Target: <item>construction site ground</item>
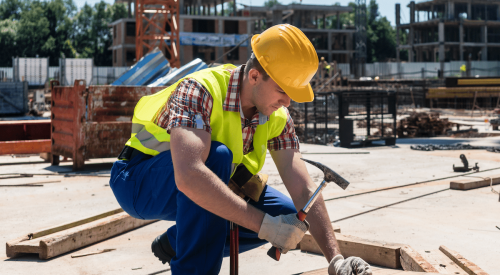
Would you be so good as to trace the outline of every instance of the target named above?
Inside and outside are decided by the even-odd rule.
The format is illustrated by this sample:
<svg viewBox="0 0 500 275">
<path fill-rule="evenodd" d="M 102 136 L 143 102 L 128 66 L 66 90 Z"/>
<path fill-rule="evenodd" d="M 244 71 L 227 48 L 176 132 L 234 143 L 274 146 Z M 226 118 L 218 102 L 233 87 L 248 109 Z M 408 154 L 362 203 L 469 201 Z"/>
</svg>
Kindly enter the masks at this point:
<svg viewBox="0 0 500 275">
<path fill-rule="evenodd" d="M 407 244 L 423 254 L 427 250 L 435 250 L 444 245 L 458 252 L 490 274 L 500 274 L 500 208 L 499 195 L 494 193 L 487 187 L 466 191 L 449 190 L 450 181 L 454 179 L 500 175 L 500 154 L 483 150 L 422 152 L 411 150 L 410 145 L 427 143 L 450 144 L 458 142 L 484 146 L 500 146 L 500 137 L 456 139 L 449 138 L 398 139 L 396 146 L 389 147 L 381 146 L 347 149 L 328 146 L 301 144 L 301 150 L 304 158 L 320 162 L 332 168 L 352 184 L 344 191 L 334 184 L 329 184 L 323 194 L 332 221 L 401 201 L 407 201 L 337 222 L 343 234 L 381 242 Z M 38 156 L 0 156 L 0 178 L 7 174 L 32 173 L 33 177 L 0 179 L 0 185 L 13 185 L 40 182 L 44 187 L 0 187 L 0 243 L 4 244 L 8 241 L 38 229 L 54 226 L 112 210 L 119 207 L 109 186 L 109 171 L 114 159 L 93 159 L 86 162 L 84 171 L 73 173 L 71 162 L 63 162 L 57 167 L 45 162 Z M 162 265 L 153 255 L 150 249 L 151 241 L 174 223 L 169 221 L 159 221 L 89 246 L 46 260 L 41 260 L 34 254 L 12 259 L 7 258 L 4 250 L 0 250 L 0 274 L 170 274 L 168 264 Z M 328 263 L 321 255 L 292 250 L 277 263 L 265 254 L 271 245 L 267 244 L 253 250 L 241 253 L 239 259 L 239 274 L 294 274 L 326 267 Z M 498 169 L 464 176 L 453 172 L 452 165 L 462 166 L 459 157 L 462 153 L 466 155 L 471 165 L 478 163 L 480 170 Z M 268 184 L 286 194 L 286 189 L 269 154 L 263 172 L 270 175 Z M 342 198 L 338 197 L 402 185 L 426 181 L 426 183 Z M 72 254 L 96 251 L 103 249 L 117 249 L 111 252 L 71 259 Z M 322 179 L 322 172 L 308 164 L 309 173 L 318 185 Z M 229 274 L 229 257 L 223 260 L 221 274 Z M 453 176 L 457 178 L 442 179 Z"/>
</svg>

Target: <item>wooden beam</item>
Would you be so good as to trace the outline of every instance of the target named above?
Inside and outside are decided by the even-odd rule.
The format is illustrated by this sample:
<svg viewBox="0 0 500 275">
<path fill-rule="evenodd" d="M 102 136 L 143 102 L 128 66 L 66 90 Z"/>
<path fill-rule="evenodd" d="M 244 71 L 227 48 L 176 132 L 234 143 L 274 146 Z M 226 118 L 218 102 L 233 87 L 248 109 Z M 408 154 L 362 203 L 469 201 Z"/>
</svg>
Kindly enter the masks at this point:
<svg viewBox="0 0 500 275">
<path fill-rule="evenodd" d="M 400 257 L 400 252 L 401 244 L 383 243 L 361 239 L 356 237 L 339 234 L 335 234 L 338 242 L 340 251 L 344 257 L 355 256 L 360 257 L 370 264 L 373 264 L 391 268 L 401 268 Z M 301 251 L 311 252 L 313 253 L 322 254 L 321 250 L 312 236 L 308 232 L 300 243 L 300 247 Z"/>
<path fill-rule="evenodd" d="M 461 268 L 470 275 L 488 275 L 488 274 L 476 265 L 470 261 L 466 259 L 461 255 L 457 252 L 450 249 L 444 246 L 440 246 L 439 249 L 441 251 L 447 256 Z"/>
<path fill-rule="evenodd" d="M 395 269 L 383 268 L 375 267 L 371 267 L 373 275 L 414 275 L 435 274 L 439 274 L 437 273 L 415 272 L 410 271 L 406 271 Z M 324 268 L 316 270 L 315 270 L 302 273 L 298 273 L 301 275 L 329 275 L 328 272 L 328 268 Z"/>
<path fill-rule="evenodd" d="M 437 273 L 439 272 L 416 251 L 412 248 L 407 245 L 402 247 L 401 248 L 401 257 L 400 259 L 402 267 L 405 271 L 430 272 L 434 272 Z"/>
<path fill-rule="evenodd" d="M 48 259 L 62 254 L 103 240 L 148 224 L 155 222 L 157 220 L 141 220 L 133 218 L 120 209 L 118 209 L 70 223 L 34 232 L 13 240 L 6 243 L 6 255 L 11 258 L 17 256 L 21 253 L 38 253 L 40 259 Z"/>
<path fill-rule="evenodd" d="M 485 179 L 477 179 L 479 178 L 473 179 L 458 180 L 452 181 L 450 183 L 450 189 L 455 190 L 467 190 L 490 186 L 491 182 L 494 185 L 500 184 L 500 175 L 494 175 L 489 177 L 485 177 Z"/>
<path fill-rule="evenodd" d="M 13 154 L 36 154 L 46 152 L 51 152 L 51 139 L 43 139 L 41 140 L 34 140 L 12 141 L 8 141 L 0 142 L 0 155 Z"/>
</svg>

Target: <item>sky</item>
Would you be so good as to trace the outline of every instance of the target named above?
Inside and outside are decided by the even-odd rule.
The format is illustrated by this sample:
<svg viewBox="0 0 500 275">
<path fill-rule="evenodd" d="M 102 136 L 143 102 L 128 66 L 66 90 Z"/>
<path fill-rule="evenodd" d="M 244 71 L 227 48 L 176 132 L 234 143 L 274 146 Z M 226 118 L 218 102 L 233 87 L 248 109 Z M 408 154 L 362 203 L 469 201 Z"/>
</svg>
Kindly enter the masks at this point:
<svg viewBox="0 0 500 275">
<path fill-rule="evenodd" d="M 409 9 L 407 6 L 411 0 L 377 0 L 379 7 L 379 12 L 381 16 L 385 16 L 391 23 L 391 25 L 395 26 L 395 4 L 400 2 L 401 6 L 401 22 L 404 23 L 409 21 Z M 319 0 L 302 0 L 302 4 L 319 5 L 332 5 L 338 2 L 343 6 L 347 6 L 349 2 L 354 2 L 354 0 L 335 0 L 331 1 Z M 266 0 L 236 0 L 237 4 L 239 3 L 247 5 L 258 6 L 263 6 L 265 1 Z M 93 6 L 96 3 L 101 1 L 99 0 L 74 0 L 79 9 L 87 2 L 88 4 Z M 280 3 L 285 4 L 289 4 L 294 0 L 279 0 Z M 114 3 L 114 0 L 103 0 L 106 2 L 111 4 Z M 365 1 L 369 4 L 369 0 Z M 300 0 L 295 0 L 296 2 Z"/>
</svg>

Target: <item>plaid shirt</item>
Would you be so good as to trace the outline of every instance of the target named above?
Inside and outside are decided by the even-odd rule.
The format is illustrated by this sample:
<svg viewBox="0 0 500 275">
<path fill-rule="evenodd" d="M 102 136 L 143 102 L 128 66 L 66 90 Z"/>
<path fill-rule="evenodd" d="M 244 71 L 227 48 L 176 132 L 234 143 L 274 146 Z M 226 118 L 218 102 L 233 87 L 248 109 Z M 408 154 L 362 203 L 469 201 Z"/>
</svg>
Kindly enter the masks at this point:
<svg viewBox="0 0 500 275">
<path fill-rule="evenodd" d="M 157 125 L 165 129 L 170 133 L 170 129 L 181 126 L 204 130 L 211 134 L 210 120 L 213 104 L 213 99 L 210 93 L 200 83 L 193 79 L 187 78 L 180 83 L 167 102 L 158 112 L 155 116 L 153 120 Z M 245 155 L 253 150 L 253 136 L 258 125 L 266 123 L 270 118 L 258 112 L 256 112 L 251 119 L 246 119 L 242 112 L 240 104 L 240 92 L 241 82 L 243 77 L 244 65 L 232 70 L 226 97 L 222 107 L 224 111 L 240 112 L 243 141 L 243 150 Z M 299 141 L 295 131 L 293 121 L 289 113 L 287 108 L 284 107 L 287 115 L 287 123 L 282 133 L 278 136 L 268 141 L 267 147 L 270 151 L 274 151 L 286 149 L 299 149 Z"/>
</svg>

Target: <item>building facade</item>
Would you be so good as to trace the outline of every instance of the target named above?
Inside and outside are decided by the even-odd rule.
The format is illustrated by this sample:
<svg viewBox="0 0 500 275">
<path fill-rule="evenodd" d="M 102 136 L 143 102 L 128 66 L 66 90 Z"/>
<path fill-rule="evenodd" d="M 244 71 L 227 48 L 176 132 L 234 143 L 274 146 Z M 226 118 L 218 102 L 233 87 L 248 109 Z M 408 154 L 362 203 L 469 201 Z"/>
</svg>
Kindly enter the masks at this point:
<svg viewBox="0 0 500 275">
<path fill-rule="evenodd" d="M 401 24 L 400 4 L 396 4 L 397 47 L 397 59 L 400 60 L 400 51 L 408 51 L 408 62 L 443 62 L 469 60 L 500 60 L 500 4 L 500 0 L 473 1 L 469 0 L 434 0 L 415 3 L 413 0 L 408 6 L 409 12 L 409 23 Z"/>
</svg>

